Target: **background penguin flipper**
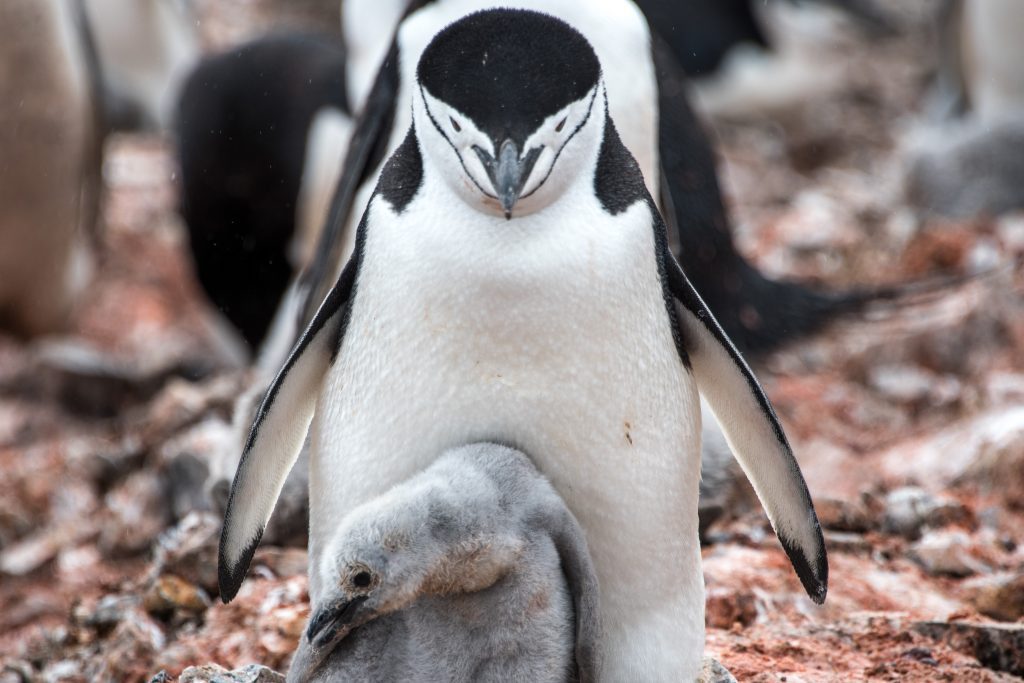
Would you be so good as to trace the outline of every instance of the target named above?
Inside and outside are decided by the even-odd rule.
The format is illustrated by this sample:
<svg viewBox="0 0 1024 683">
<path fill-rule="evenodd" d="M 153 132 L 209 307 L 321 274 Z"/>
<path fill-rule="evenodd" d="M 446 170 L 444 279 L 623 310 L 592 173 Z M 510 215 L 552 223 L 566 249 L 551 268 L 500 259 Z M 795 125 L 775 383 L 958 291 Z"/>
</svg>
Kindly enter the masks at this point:
<svg viewBox="0 0 1024 683">
<path fill-rule="evenodd" d="M 674 300 L 682 346 L 699 389 L 721 426 L 731 449 L 754 488 L 770 520 L 806 591 L 815 602 L 822 603 L 827 593 L 828 565 L 823 536 L 805 481 L 776 415 L 754 375 L 675 261 L 665 253 L 668 286 Z"/>
<path fill-rule="evenodd" d="M 316 304 L 325 297 L 342 254 L 344 232 L 354 208 L 357 190 L 381 164 L 389 154 L 388 144 L 394 123 L 400 82 L 398 33 L 396 29 L 389 49 L 367 96 L 356 122 L 330 205 L 326 222 L 318 240 L 313 261 L 301 278 L 302 298 L 297 329 L 303 329 L 313 316 Z M 402 15 L 402 20 L 427 4 L 431 0 L 410 0 Z"/>
<path fill-rule="evenodd" d="M 858 312 L 879 296 L 871 292 L 819 292 L 798 282 L 769 279 L 743 258 L 733 242 L 728 217 L 718 182 L 715 155 L 704 128 L 691 107 L 688 96 L 688 79 L 672 51 L 658 35 L 652 32 L 652 50 L 658 86 L 659 108 L 659 145 L 661 165 L 660 199 L 671 249 L 686 273 L 697 285 L 705 300 L 732 341 L 745 353 L 769 352 L 789 340 L 818 331 L 837 316 Z M 737 301 L 745 302 L 743 307 L 735 306 Z"/>
<path fill-rule="evenodd" d="M 320 385 L 341 343 L 347 318 L 348 304 L 354 291 L 358 259 L 353 258 L 317 312 L 268 390 L 258 410 L 233 481 L 225 515 L 218 556 L 218 572 L 221 597 L 224 602 L 230 601 L 237 593 L 288 475 L 300 452 L 314 413 Z"/>
</svg>

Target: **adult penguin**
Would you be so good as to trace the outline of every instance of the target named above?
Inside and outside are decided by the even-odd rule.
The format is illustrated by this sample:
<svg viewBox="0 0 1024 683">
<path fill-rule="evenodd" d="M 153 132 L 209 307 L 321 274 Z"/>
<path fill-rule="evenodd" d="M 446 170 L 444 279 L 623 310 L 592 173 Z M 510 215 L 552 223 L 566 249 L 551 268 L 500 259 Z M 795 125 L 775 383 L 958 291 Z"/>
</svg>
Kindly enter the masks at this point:
<svg viewBox="0 0 1024 683">
<path fill-rule="evenodd" d="M 404 141 L 386 165 L 360 225 L 353 257 L 306 330 L 260 407 L 233 485 L 219 555 L 222 599 L 236 595 L 282 486 L 310 430 L 310 593 L 315 610 L 330 592 L 330 578 L 316 571 L 343 514 L 428 466 L 443 450 L 478 439 L 523 445 L 584 528 L 601 589 L 602 650 L 609 680 L 693 680 L 699 671 L 703 649 L 704 593 L 697 525 L 697 494 L 700 475 L 700 387 L 751 480 L 806 591 L 818 603 L 826 597 L 828 567 L 822 534 L 801 473 L 774 412 L 756 380 L 670 253 L 666 231 L 638 165 L 618 136 L 598 56 L 583 35 L 561 20 L 538 12 L 504 9 L 469 14 L 431 38 L 414 68 L 411 121 Z M 646 29 L 640 14 L 616 17 L 620 43 L 642 40 Z M 406 22 L 402 39 L 425 27 Z"/>
</svg>

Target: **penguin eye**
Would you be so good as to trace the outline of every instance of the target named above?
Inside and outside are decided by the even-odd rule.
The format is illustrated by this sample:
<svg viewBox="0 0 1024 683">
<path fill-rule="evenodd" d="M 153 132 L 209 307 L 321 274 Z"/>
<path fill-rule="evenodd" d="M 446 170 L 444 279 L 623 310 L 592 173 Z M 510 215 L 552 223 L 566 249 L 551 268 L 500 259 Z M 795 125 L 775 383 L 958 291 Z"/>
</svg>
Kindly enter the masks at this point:
<svg viewBox="0 0 1024 683">
<path fill-rule="evenodd" d="M 554 130 L 555 130 L 556 133 L 561 132 L 564 128 L 567 121 L 567 117 L 564 117 L 556 126 Z"/>
<path fill-rule="evenodd" d="M 461 127 L 457 121 L 452 117 L 448 117 L 450 118 L 450 122 L 455 132 L 461 132 Z"/>
</svg>

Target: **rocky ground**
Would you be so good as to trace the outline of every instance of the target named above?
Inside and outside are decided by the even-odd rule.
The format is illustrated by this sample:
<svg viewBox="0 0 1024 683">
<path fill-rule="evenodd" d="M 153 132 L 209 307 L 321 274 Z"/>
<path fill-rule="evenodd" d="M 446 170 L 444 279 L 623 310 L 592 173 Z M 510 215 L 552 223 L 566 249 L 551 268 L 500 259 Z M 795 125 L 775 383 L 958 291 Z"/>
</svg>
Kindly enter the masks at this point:
<svg viewBox="0 0 1024 683">
<path fill-rule="evenodd" d="M 825 528 L 832 569 L 828 601 L 818 608 L 805 595 L 759 509 L 743 505 L 712 529 L 704 550 L 709 650 L 742 681 L 910 680 L 1005 681 L 1024 676 L 1024 279 L 1024 215 L 951 222 L 926 217 L 906 205 L 901 189 L 902 139 L 921 109 L 931 62 L 919 15 L 908 13 L 909 35 L 869 40 L 851 33 L 819 46 L 822 70 L 831 69 L 830 85 L 767 117 L 716 117 L 725 186 L 743 250 L 769 272 L 808 278 L 829 287 L 900 282 L 934 276 L 985 273 L 965 284 L 874 307 L 864 319 L 846 320 L 771 357 L 760 374 L 792 440 Z M 0 337 L 0 681 L 207 681 L 216 669 L 182 671 L 211 662 L 231 670 L 255 663 L 284 671 L 308 615 L 304 549 L 262 547 L 238 598 L 228 606 L 217 599 L 215 552 L 220 523 L 198 488 L 211 453 L 228 429 L 232 402 L 249 378 L 215 340 L 207 307 L 192 277 L 176 207 L 175 168 L 165 140 L 125 135 L 108 144 L 102 261 L 68 336 L 27 344 Z M 207 22 L 212 44 L 244 34 L 223 8 Z M 249 668 L 234 680 L 276 680 L 269 671 Z M 255 3 L 237 0 L 223 5 L 248 18 Z"/>
</svg>

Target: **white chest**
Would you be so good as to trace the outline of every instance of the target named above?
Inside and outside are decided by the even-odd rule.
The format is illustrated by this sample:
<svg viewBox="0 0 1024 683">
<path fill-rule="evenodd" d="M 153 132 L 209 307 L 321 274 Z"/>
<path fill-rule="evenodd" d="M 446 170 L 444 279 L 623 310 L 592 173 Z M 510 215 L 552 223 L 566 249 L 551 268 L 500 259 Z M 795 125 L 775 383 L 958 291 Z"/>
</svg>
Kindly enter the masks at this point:
<svg viewBox="0 0 1024 683">
<path fill-rule="evenodd" d="M 640 203 L 614 220 L 595 207 L 567 207 L 509 221 L 478 216 L 475 221 L 430 214 L 431 202 L 418 198 L 400 219 L 371 221 L 349 328 L 342 349 L 325 382 L 312 429 L 311 542 L 314 548 L 346 511 L 424 468 L 444 449 L 475 440 L 507 441 L 525 449 L 549 478 L 585 527 L 600 572 L 603 553 L 617 567 L 625 539 L 638 552 L 663 559 L 680 558 L 696 543 L 696 497 L 699 474 L 699 411 L 693 384 L 674 347 L 657 272 L 649 209 Z M 428 224 L 446 226 L 446 239 L 420 237 Z M 386 203 L 376 200 L 370 212 L 391 212 Z M 621 579 L 638 570 L 623 566 L 617 575 Z"/>
</svg>

